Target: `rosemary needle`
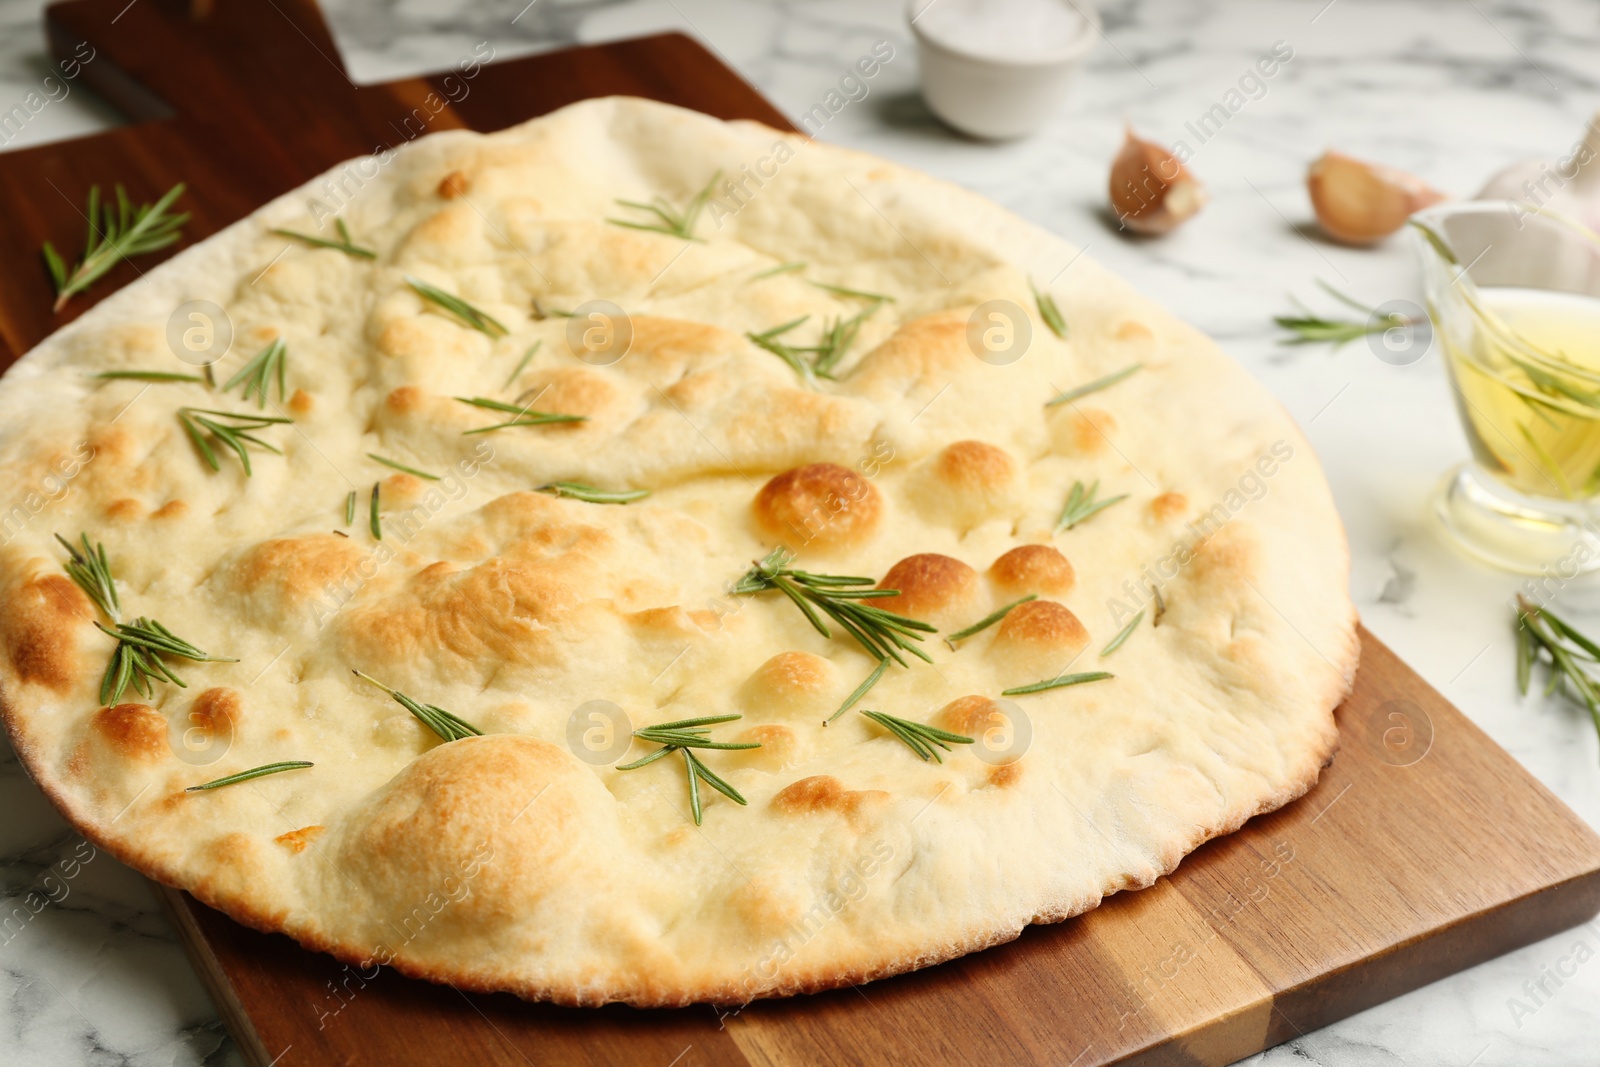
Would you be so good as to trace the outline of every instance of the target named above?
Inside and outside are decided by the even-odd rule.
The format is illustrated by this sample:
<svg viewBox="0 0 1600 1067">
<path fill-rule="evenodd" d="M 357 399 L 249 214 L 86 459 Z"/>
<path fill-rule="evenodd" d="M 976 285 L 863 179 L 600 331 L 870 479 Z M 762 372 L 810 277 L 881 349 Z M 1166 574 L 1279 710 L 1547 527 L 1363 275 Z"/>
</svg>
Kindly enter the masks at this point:
<svg viewBox="0 0 1600 1067">
<path fill-rule="evenodd" d="M 1030 286 L 1037 305 L 1040 316 L 1052 332 L 1059 338 L 1065 339 L 1067 335 L 1067 326 L 1058 305 L 1051 295 L 1038 289 L 1030 280 Z"/>
<path fill-rule="evenodd" d="M 650 491 L 642 489 L 609 491 L 581 483 L 566 481 L 558 481 L 536 487 L 535 491 L 552 495 L 571 498 L 597 504 L 624 504 L 650 496 Z"/>
<path fill-rule="evenodd" d="M 837 710 L 822 725 L 828 725 L 846 712 L 864 697 L 884 675 L 888 667 L 890 660 L 886 657 L 880 659 L 877 666 L 871 673 L 845 700 Z"/>
<path fill-rule="evenodd" d="M 678 209 L 661 197 L 657 197 L 648 203 L 619 199 L 615 201 L 619 205 L 653 215 L 657 221 L 645 222 L 608 218 L 606 222 L 626 228 L 655 232 L 677 237 L 688 241 L 701 242 L 693 233 L 696 223 L 722 173 L 719 169 L 701 190 L 689 202 L 682 210 Z"/>
<path fill-rule="evenodd" d="M 480 397 L 454 397 L 458 402 L 484 409 L 515 414 L 515 419 L 463 432 L 466 435 L 474 435 L 512 427 L 575 423 L 587 421 L 587 416 L 541 412 L 532 410 L 527 406 Z"/>
<path fill-rule="evenodd" d="M 405 275 L 404 280 L 420 296 L 449 312 L 469 327 L 483 333 L 492 339 L 507 335 L 510 331 L 504 324 L 463 299 L 410 275 Z"/>
<path fill-rule="evenodd" d="M 1142 369 L 1143 365 L 1138 362 L 1123 369 L 1101 378 L 1067 390 L 1046 402 L 1046 407 L 1069 403 L 1082 397 L 1107 388 L 1120 382 Z"/>
<path fill-rule="evenodd" d="M 1140 610 L 1108 644 L 1099 653 L 1100 657 L 1105 657 L 1116 651 L 1133 633 L 1144 617 L 1144 611 Z"/>
<path fill-rule="evenodd" d="M 542 339 L 533 343 L 524 353 L 520 361 L 507 379 L 502 388 L 508 390 L 526 368 L 542 345 Z"/>
<path fill-rule="evenodd" d="M 1002 690 L 1002 696 L 1024 695 L 1106 679 L 1114 677 L 1110 672 L 1094 671 L 1060 676 L 1023 686 Z"/>
<path fill-rule="evenodd" d="M 348 492 L 345 503 L 345 526 L 353 525 L 357 504 L 358 493 L 354 490 Z"/>
<path fill-rule="evenodd" d="M 376 454 L 368 453 L 367 457 L 378 463 L 396 470 L 430 481 L 437 481 L 442 480 L 440 476 L 427 473 Z"/>
<path fill-rule="evenodd" d="M 382 540 L 382 531 L 380 515 L 380 482 L 374 482 L 370 496 L 369 528 L 375 540 Z"/>
<path fill-rule="evenodd" d="M 85 533 L 81 533 L 81 551 L 56 533 L 56 538 L 68 551 L 69 559 L 64 566 L 69 576 L 109 618 L 115 621 L 120 618 L 120 605 L 114 579 L 103 544 L 97 542 L 92 548 Z"/>
<path fill-rule="evenodd" d="M 315 765 L 310 761 L 297 760 L 274 763 L 254 768 L 198 785 L 188 787 L 186 791 L 203 791 L 235 784 L 260 777 L 290 770 L 310 768 Z"/>
<path fill-rule="evenodd" d="M 948 635 L 945 639 L 946 643 L 953 651 L 956 647 L 956 642 L 979 633 L 1003 619 L 1011 610 L 1024 603 L 1037 599 L 1037 594 L 1030 594 L 1002 607 L 969 627 Z"/>
<path fill-rule="evenodd" d="M 1086 489 L 1082 481 L 1076 481 L 1070 492 L 1066 503 L 1057 521 L 1055 532 L 1070 530 L 1099 512 L 1127 498 L 1129 494 L 1123 494 L 1103 500 L 1096 499 L 1099 485 L 1098 479 Z"/>
<path fill-rule="evenodd" d="M 907 745 L 925 762 L 931 759 L 943 763 L 938 750 L 953 751 L 950 744 L 974 744 L 975 739 L 877 711 L 862 709 L 861 714 L 881 726 Z"/>
<path fill-rule="evenodd" d="M 457 741 L 470 736 L 482 736 L 482 731 L 451 713 L 434 705 L 421 703 L 410 697 L 393 689 L 358 670 L 351 672 L 381 689 L 445 742 Z"/>
<path fill-rule="evenodd" d="M 254 393 L 258 401 L 258 408 L 264 408 L 268 398 L 270 382 L 276 377 L 280 402 L 285 398 L 285 385 L 286 345 L 282 338 L 275 338 L 261 351 L 244 364 L 222 387 L 222 392 L 227 392 L 242 382 L 244 386 L 241 398 L 248 401 Z"/>
<path fill-rule="evenodd" d="M 163 656 L 172 656 L 198 662 L 238 662 L 234 659 L 211 656 L 154 620 L 140 616 L 133 624 L 116 623 L 114 628 L 107 628 L 97 621 L 93 624 L 118 642 L 103 677 L 99 696 L 101 705 L 111 706 L 118 703 L 130 682 L 137 691 L 148 699 L 154 695 L 153 682 L 164 680 L 183 688 L 187 685 L 164 661 Z"/>
<path fill-rule="evenodd" d="M 220 471 L 220 464 L 211 441 L 222 444 L 236 453 L 247 477 L 253 473 L 246 444 L 253 444 L 275 454 L 282 454 L 280 449 L 255 436 L 253 432 L 272 425 L 292 423 L 289 418 L 186 407 L 179 407 L 177 415 L 182 427 L 207 465 L 214 471 Z"/>
<path fill-rule="evenodd" d="M 1517 678 L 1519 693 L 1527 695 L 1533 665 L 1548 656 L 1548 680 L 1545 690 L 1546 696 L 1559 689 L 1583 704 L 1600 732 L 1600 684 L 1590 674 L 1585 665 L 1600 662 L 1600 646 L 1555 614 L 1519 594 L 1516 602 Z"/>
<path fill-rule="evenodd" d="M 633 731 L 634 738 L 664 746 L 640 759 L 618 767 L 622 771 L 642 768 L 677 751 L 682 753 L 686 770 L 691 808 L 695 825 L 701 825 L 703 815 L 699 784 L 702 780 L 741 806 L 748 802 L 735 788 L 713 772 L 693 753 L 692 749 L 739 750 L 759 748 L 760 743 L 715 742 L 710 739 L 709 727 L 742 718 L 736 714 L 685 719 L 641 728 Z"/>
<path fill-rule="evenodd" d="M 1417 324 L 1416 320 L 1392 312 L 1380 315 L 1376 309 L 1364 305 L 1336 289 L 1320 278 L 1316 283 L 1340 302 L 1360 312 L 1366 317 L 1362 320 L 1334 319 L 1325 318 L 1311 311 L 1298 301 L 1294 301 L 1301 314 L 1274 317 L 1274 323 L 1289 333 L 1279 344 L 1298 345 L 1321 343 L 1332 343 L 1336 349 L 1353 340 L 1371 334 Z"/>
<path fill-rule="evenodd" d="M 802 261 L 792 261 L 783 263 L 753 275 L 751 281 L 759 280 L 786 273 L 804 270 L 808 264 Z"/>
<path fill-rule="evenodd" d="M 121 184 L 115 187 L 116 205 L 102 204 L 98 185 L 91 186 L 85 216 L 88 221 L 88 232 L 83 257 L 70 270 L 49 241 L 43 244 L 42 253 L 58 293 L 52 309 L 58 313 L 72 296 L 85 290 L 123 259 L 160 250 L 180 240 L 182 226 L 189 218 L 188 213 L 170 214 L 169 209 L 184 191 L 184 183 L 178 183 L 154 203 L 134 208 Z"/>
<path fill-rule="evenodd" d="M 99 372 L 91 377 L 100 380 L 128 380 L 152 382 L 188 382 L 199 383 L 205 380 L 200 376 L 179 373 L 141 370 L 114 370 Z"/>
<path fill-rule="evenodd" d="M 336 216 L 335 225 L 340 239 L 335 241 L 296 231 L 279 228 L 271 229 L 272 233 L 300 240 L 316 247 L 337 250 L 358 258 L 376 259 L 376 251 L 357 246 L 353 243 L 348 229 L 343 219 Z"/>
<path fill-rule="evenodd" d="M 883 294 L 873 293 L 811 280 L 810 285 L 836 295 L 849 297 L 868 301 L 894 303 L 894 298 Z"/>
</svg>

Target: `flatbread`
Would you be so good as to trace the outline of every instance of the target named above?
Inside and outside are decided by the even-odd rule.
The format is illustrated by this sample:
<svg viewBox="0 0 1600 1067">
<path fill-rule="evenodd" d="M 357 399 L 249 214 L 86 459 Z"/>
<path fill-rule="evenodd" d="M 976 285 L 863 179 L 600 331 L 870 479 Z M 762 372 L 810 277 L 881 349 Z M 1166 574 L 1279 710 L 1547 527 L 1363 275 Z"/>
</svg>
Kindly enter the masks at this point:
<svg viewBox="0 0 1600 1067">
<path fill-rule="evenodd" d="M 1330 758 L 1358 653 L 1344 536 L 1316 457 L 1277 403 L 1214 345 L 1063 242 L 970 193 L 874 157 L 636 99 L 591 100 L 498 134 L 435 133 L 388 157 L 352 161 L 175 257 L 40 344 L 0 381 L 0 469 L 16 495 L 0 550 L 0 691 L 13 744 L 38 784 L 77 828 L 133 866 L 247 923 L 365 966 L 566 1004 L 736 1002 L 859 982 L 947 960 L 1093 908 L 1108 893 L 1150 885 L 1196 846 L 1304 793 Z M 103 370 L 184 370 L 168 340 L 175 309 L 197 299 L 225 307 L 234 342 L 214 371 L 219 386 L 275 337 L 285 341 L 287 397 L 269 380 L 272 453 L 251 446 L 252 476 L 223 446 L 214 472 L 178 422 L 180 406 L 256 413 L 237 388 L 91 378 Z M 901 596 L 868 602 L 938 627 L 846 714 L 823 726 L 877 663 L 836 624 L 825 638 L 783 593 L 731 594 L 735 582 L 781 544 L 810 572 L 882 579 Z M 111 624 L 67 576 L 56 533 L 105 545 L 126 622 L 148 616 L 226 663 L 167 660 L 185 682 L 101 706 Z M 703 826 L 693 822 L 682 754 L 620 770 L 658 748 L 627 733 L 670 720 L 729 715 L 709 735 L 760 748 L 698 752 L 747 806 L 702 783 Z M 834 379 L 812 381 L 749 337 L 808 315 L 777 340 L 816 349 L 833 323 L 858 320 Z M 720 171 L 691 240 L 616 224 L 656 218 L 619 200 L 684 206 Z M 484 735 L 447 742 L 353 669 L 474 725 Z M 925 760 L 861 708 L 975 738 Z M 493 398 L 587 421 L 466 433 L 514 416 L 454 399 Z M 417 293 L 407 275 L 459 296 L 509 330 L 494 338 Z M 533 491 L 558 480 L 652 495 L 610 505 Z M 272 234 L 280 226 L 334 239 L 335 210 L 371 260 Z M 1066 531 L 1056 525 L 1075 483 L 1111 504 Z M 202 792 L 187 787 L 290 759 L 316 764 Z M 1097 670 L 1115 677 L 1003 699 L 1004 689 Z M 1036 597 L 951 649 L 942 637 L 1026 596 Z M 1052 407 L 1051 398 L 1137 364 L 1128 378 Z M 1067 337 L 1049 328 L 1029 279 L 1058 303 Z M 381 542 L 366 520 L 372 484 L 380 482 Z M 589 317 L 595 299 L 626 309 L 616 322 Z M 1143 610 L 1119 649 L 1099 653 Z M 624 355 L 603 334 L 632 331 Z"/>
</svg>

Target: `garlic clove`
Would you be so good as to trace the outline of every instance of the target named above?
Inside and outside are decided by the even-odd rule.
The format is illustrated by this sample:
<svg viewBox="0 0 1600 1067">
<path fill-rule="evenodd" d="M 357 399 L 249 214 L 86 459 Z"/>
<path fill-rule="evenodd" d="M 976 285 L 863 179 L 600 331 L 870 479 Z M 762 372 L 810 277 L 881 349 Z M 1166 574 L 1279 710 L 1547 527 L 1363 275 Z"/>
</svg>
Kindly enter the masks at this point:
<svg viewBox="0 0 1600 1067">
<path fill-rule="evenodd" d="M 1600 232 L 1600 111 L 1586 127 L 1583 138 L 1571 144 L 1564 155 L 1548 160 L 1528 160 L 1511 165 L 1495 175 L 1476 196 L 1478 200 L 1497 199 L 1514 200 L 1556 210 L 1574 219 L 1592 230 Z"/>
<path fill-rule="evenodd" d="M 1445 199 L 1445 195 L 1429 186 L 1416 176 L 1394 168 L 1370 163 L 1330 150 L 1312 164 L 1307 173 L 1307 189 L 1320 225 L 1327 235 L 1341 242 L 1358 245 L 1371 244 L 1398 230 L 1414 212 Z"/>
<path fill-rule="evenodd" d="M 1208 199 L 1204 188 L 1172 153 L 1160 145 L 1136 137 L 1130 128 L 1125 131 L 1125 141 L 1112 163 L 1109 182 L 1110 207 L 1121 225 L 1137 233 L 1149 235 L 1165 234 L 1199 211 Z"/>
</svg>

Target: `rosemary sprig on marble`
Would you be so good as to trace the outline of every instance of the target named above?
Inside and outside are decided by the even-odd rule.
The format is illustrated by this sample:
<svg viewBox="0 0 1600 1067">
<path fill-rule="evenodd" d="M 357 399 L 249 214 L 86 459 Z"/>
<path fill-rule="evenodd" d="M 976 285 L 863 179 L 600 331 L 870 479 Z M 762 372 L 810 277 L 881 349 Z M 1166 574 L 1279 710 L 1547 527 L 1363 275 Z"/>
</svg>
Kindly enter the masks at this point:
<svg viewBox="0 0 1600 1067">
<path fill-rule="evenodd" d="M 393 689 L 360 671 L 353 669 L 352 673 L 382 690 L 432 731 L 445 742 L 457 741 L 469 736 L 482 736 L 482 731 L 451 713 L 434 705 L 421 703 L 408 696 Z"/>
<path fill-rule="evenodd" d="M 367 458 L 392 469 L 431 481 L 441 481 L 441 476 L 428 473 L 376 454 L 368 453 Z"/>
<path fill-rule="evenodd" d="M 480 397 L 454 397 L 458 402 L 484 409 L 510 413 L 517 416 L 510 420 L 488 426 L 465 431 L 463 435 L 475 435 L 513 427 L 574 423 L 587 421 L 587 416 L 541 412 L 532 410 L 527 406 Z"/>
<path fill-rule="evenodd" d="M 185 382 L 200 383 L 204 381 L 201 376 L 172 372 L 131 369 L 100 372 L 91 376 L 99 380 L 127 380 L 151 382 Z"/>
<path fill-rule="evenodd" d="M 207 465 L 215 472 L 221 469 L 212 441 L 227 447 L 237 455 L 247 477 L 252 471 L 247 444 L 253 444 L 272 453 L 282 455 L 281 449 L 255 436 L 253 432 L 275 425 L 292 423 L 289 418 L 186 407 L 179 407 L 177 416 L 184 430 Z"/>
<path fill-rule="evenodd" d="M 270 383 L 275 376 L 280 402 L 285 398 L 286 343 L 280 338 L 275 338 L 262 350 L 243 365 L 222 387 L 222 391 L 227 392 L 243 382 L 242 400 L 248 401 L 254 393 L 258 402 L 258 409 L 263 408 L 267 402 Z"/>
<path fill-rule="evenodd" d="M 91 547 L 86 533 L 80 533 L 82 551 L 56 533 L 56 538 L 70 554 L 64 567 L 68 575 L 101 610 L 109 618 L 116 622 L 120 617 L 120 604 L 113 576 L 103 544 L 97 542 Z"/>
<path fill-rule="evenodd" d="M 1023 686 L 1002 690 L 1002 696 L 1027 695 L 1053 689 L 1087 683 L 1114 677 L 1110 672 L 1094 671 L 1059 676 Z"/>
<path fill-rule="evenodd" d="M 375 259 L 377 255 L 375 251 L 354 244 L 346 224 L 342 217 L 336 217 L 334 221 L 339 238 L 337 241 L 287 229 L 276 228 L 269 231 L 275 234 L 297 239 L 316 247 L 337 250 L 358 258 Z"/>
<path fill-rule="evenodd" d="M 650 491 L 642 489 L 630 490 L 605 490 L 582 483 L 566 481 L 557 481 L 536 487 L 535 491 L 552 495 L 571 498 L 595 504 L 624 504 L 650 496 Z"/>
<path fill-rule="evenodd" d="M 1037 594 L 1030 594 L 996 610 L 976 623 L 959 631 L 946 635 L 945 642 L 953 651 L 956 647 L 956 642 L 972 636 L 1001 621 L 1011 610 L 1024 603 L 1037 599 Z"/>
<path fill-rule="evenodd" d="M 91 186 L 85 216 L 88 221 L 88 232 L 83 257 L 70 270 L 48 240 L 41 248 L 58 295 L 52 309 L 58 313 L 72 296 L 85 290 L 123 259 L 160 250 L 182 239 L 181 227 L 190 218 L 187 213 L 172 214 L 168 211 L 185 189 L 184 183 L 178 183 L 157 201 L 134 208 L 121 184 L 115 186 L 116 204 L 101 203 L 99 185 Z"/>
<path fill-rule="evenodd" d="M 1127 498 L 1129 494 L 1123 494 L 1102 500 L 1097 499 L 1099 479 L 1086 489 L 1081 480 L 1075 481 L 1062 512 L 1058 518 L 1055 528 L 1057 533 L 1072 529 L 1099 512 Z"/>
<path fill-rule="evenodd" d="M 975 739 L 877 711 L 862 709 L 861 714 L 879 725 L 904 743 L 925 762 L 931 759 L 943 763 L 938 750 L 953 751 L 951 744 L 974 744 Z"/>
<path fill-rule="evenodd" d="M 619 205 L 654 216 L 656 221 L 646 222 L 607 218 L 607 222 L 627 228 L 660 233 L 690 241 L 700 241 L 693 233 L 696 222 L 704 209 L 722 172 L 718 170 L 701 190 L 680 211 L 659 195 L 648 203 L 619 199 L 615 201 Z"/>
<path fill-rule="evenodd" d="M 1137 628 L 1144 616 L 1144 610 L 1141 609 L 1113 638 L 1099 653 L 1101 658 L 1108 656 L 1122 646 Z"/>
<path fill-rule="evenodd" d="M 154 682 L 165 680 L 183 688 L 187 685 L 167 664 L 163 657 L 175 657 L 198 662 L 238 662 L 230 658 L 212 656 L 177 635 L 155 620 L 139 616 L 132 624 L 118 623 L 111 629 L 96 621 L 94 625 L 118 642 L 103 677 L 99 697 L 102 705 L 117 705 L 130 682 L 147 700 L 153 696 Z"/>
<path fill-rule="evenodd" d="M 1054 298 L 1048 293 L 1037 288 L 1030 279 L 1029 283 L 1041 318 L 1052 332 L 1059 338 L 1065 339 L 1068 331 L 1064 318 Z"/>
<path fill-rule="evenodd" d="M 749 594 L 777 590 L 790 599 L 824 638 L 833 636 L 818 613 L 826 614 L 876 659 L 890 658 L 906 667 L 899 651 L 906 651 L 931 664 L 931 656 L 908 641 L 923 641 L 923 634 L 937 632 L 936 626 L 869 605 L 861 601 L 900 595 L 897 590 L 875 589 L 871 578 L 817 574 L 788 567 L 789 553 L 781 547 L 757 563 L 733 587 L 734 594 Z"/>
<path fill-rule="evenodd" d="M 709 726 L 741 719 L 739 714 L 684 719 L 633 730 L 633 738 L 664 746 L 640 759 L 617 767 L 622 771 L 639 769 L 676 752 L 682 753 L 687 774 L 690 803 L 694 821 L 697 826 L 702 824 L 703 812 L 699 785 L 702 781 L 740 805 L 746 805 L 747 801 L 736 789 L 709 769 L 694 753 L 693 749 L 738 750 L 760 748 L 760 743 L 715 742 L 710 739 Z"/>
<path fill-rule="evenodd" d="M 1555 614 L 1519 594 L 1516 601 L 1517 681 L 1521 695 L 1527 694 L 1534 664 L 1544 661 L 1548 672 L 1544 691 L 1547 696 L 1559 689 L 1584 705 L 1596 727 L 1600 732 L 1600 684 L 1589 672 L 1600 660 L 1600 646 Z"/>
<path fill-rule="evenodd" d="M 493 339 L 506 335 L 510 332 L 504 324 L 463 299 L 410 275 L 405 275 L 404 280 L 412 289 L 426 300 L 447 311 L 467 326 L 480 332 Z"/>
<path fill-rule="evenodd" d="M 235 784 L 265 776 L 290 770 L 310 768 L 315 765 L 310 761 L 294 760 L 269 764 L 254 768 L 198 785 L 187 787 L 186 791 L 204 791 Z"/>
<path fill-rule="evenodd" d="M 1072 402 L 1084 396 L 1100 391 L 1118 383 L 1142 369 L 1142 364 L 1136 363 L 1111 374 L 1065 391 L 1045 403 L 1046 408 Z"/>
<path fill-rule="evenodd" d="M 1290 297 L 1300 314 L 1274 317 L 1274 323 L 1288 332 L 1288 336 L 1280 339 L 1280 345 L 1296 345 L 1331 343 L 1336 349 L 1353 340 L 1375 333 L 1381 333 L 1393 328 L 1417 325 L 1419 320 L 1393 313 L 1382 314 L 1339 291 L 1321 279 L 1317 279 L 1317 284 L 1340 302 L 1362 313 L 1366 317 L 1361 320 L 1326 318 L 1312 311 L 1297 299 Z"/>
<path fill-rule="evenodd" d="M 876 667 L 869 675 L 844 701 L 840 706 L 822 725 L 829 725 L 861 700 L 876 684 L 886 672 L 890 662 L 889 658 L 880 658 Z"/>
</svg>

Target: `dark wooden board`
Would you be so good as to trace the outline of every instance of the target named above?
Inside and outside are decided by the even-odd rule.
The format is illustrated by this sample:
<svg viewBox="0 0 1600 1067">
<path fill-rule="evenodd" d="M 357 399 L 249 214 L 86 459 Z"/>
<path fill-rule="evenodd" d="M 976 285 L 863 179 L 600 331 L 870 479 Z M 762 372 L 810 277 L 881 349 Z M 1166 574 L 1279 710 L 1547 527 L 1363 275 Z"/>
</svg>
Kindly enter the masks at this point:
<svg viewBox="0 0 1600 1067">
<path fill-rule="evenodd" d="M 884 1062 L 1106 1064 L 1224 1064 L 1576 923 L 1600 911 L 1600 838 L 1366 631 L 1356 691 L 1340 712 L 1342 751 L 1309 796 L 1195 852 L 1173 876 L 1067 923 L 1030 929 L 1015 943 L 922 972 L 818 996 L 759 1003 L 732 1014 L 705 1007 L 675 1011 L 561 1009 L 354 970 L 279 937 L 248 930 L 171 889 L 157 889 L 248 1061 L 259 1066 L 308 1064 L 769 1065 Z M 123 182 L 136 199 L 153 199 L 177 180 L 189 181 L 190 239 L 199 239 L 347 157 L 402 143 L 416 129 L 498 129 L 581 98 L 617 92 L 649 96 L 719 115 L 787 125 L 767 101 L 694 42 L 676 34 L 483 66 L 460 95 L 462 72 L 362 88 L 350 84 L 317 10 L 298 0 L 187 6 L 164 0 L 81 0 L 49 9 L 51 45 L 63 59 L 87 41 L 96 54 L 79 75 L 140 123 L 98 136 L 0 155 L 0 356 L 7 361 L 157 260 L 124 265 L 57 317 L 37 250 L 46 238 L 72 247 L 82 236 L 80 207 L 90 184 Z M 433 112 L 428 93 L 458 101 Z"/>
</svg>

